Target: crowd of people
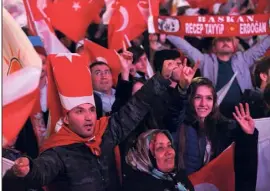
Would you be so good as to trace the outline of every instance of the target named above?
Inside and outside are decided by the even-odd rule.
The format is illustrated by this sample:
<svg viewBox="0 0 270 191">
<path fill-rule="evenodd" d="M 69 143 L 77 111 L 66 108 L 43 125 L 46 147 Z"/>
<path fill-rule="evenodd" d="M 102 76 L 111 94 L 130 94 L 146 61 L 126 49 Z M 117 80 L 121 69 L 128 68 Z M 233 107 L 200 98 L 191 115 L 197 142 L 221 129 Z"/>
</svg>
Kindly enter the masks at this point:
<svg viewBox="0 0 270 191">
<path fill-rule="evenodd" d="M 49 115 L 48 100 L 48 68 L 47 55 L 40 37 L 31 35 L 27 27 L 23 29 L 43 62 L 39 88 L 41 111 L 33 116 L 29 116 L 18 136 L 2 152 L 2 156 L 16 162 L 3 178 L 3 190 L 50 190 L 84 191 L 88 190 L 103 191 L 121 190 L 128 191 L 147 191 L 154 190 L 183 191 L 194 190 L 194 186 L 188 176 L 198 171 L 216 158 L 234 142 L 235 190 L 255 190 L 257 174 L 258 131 L 255 126 L 254 119 L 259 118 L 270 117 L 270 57 L 265 54 L 270 47 L 270 36 L 228 37 L 205 38 L 199 37 L 183 37 L 161 34 L 148 34 L 147 30 L 140 36 L 130 42 L 131 46 L 117 52 L 121 65 L 116 85 L 113 81 L 111 64 L 100 60 L 88 63 L 88 67 L 82 67 L 79 71 L 91 71 L 91 80 L 86 82 L 82 76 L 79 84 L 68 84 L 70 90 L 79 86 L 88 89 L 93 86 L 93 91 L 88 94 L 91 99 L 73 104 L 72 108 L 67 109 L 64 101 L 60 102 L 65 111 L 62 117 L 63 124 L 58 132 L 47 138 L 46 133 Z M 238 14 L 253 14 L 255 9 L 250 5 L 250 1 L 230 1 L 221 3 L 214 14 L 228 14 L 238 7 Z M 85 37 L 107 49 L 107 32 L 106 25 L 90 24 Z M 55 31 L 58 37 L 69 50 L 82 56 L 87 56 L 87 51 L 82 41 L 75 43 L 59 31 Z M 212 14 L 214 13 L 204 8 L 192 8 L 186 5 L 177 8 L 177 15 Z M 218 92 L 231 80 L 235 73 L 237 74 L 221 103 L 218 102 Z M 170 15 L 173 1 L 163 1 L 160 8 L 160 15 Z M 71 73 L 68 66 L 60 69 L 64 73 Z M 55 77 L 58 90 L 62 88 L 61 82 Z M 155 71 L 153 75 L 148 71 L 149 66 Z"/>
</svg>

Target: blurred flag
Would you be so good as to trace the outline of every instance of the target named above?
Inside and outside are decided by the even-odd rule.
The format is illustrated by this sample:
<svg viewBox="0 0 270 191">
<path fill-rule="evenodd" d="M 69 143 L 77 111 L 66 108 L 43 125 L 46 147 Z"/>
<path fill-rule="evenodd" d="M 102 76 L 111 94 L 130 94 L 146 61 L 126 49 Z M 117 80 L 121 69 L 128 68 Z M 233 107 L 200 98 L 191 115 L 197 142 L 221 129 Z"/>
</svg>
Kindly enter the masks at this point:
<svg viewBox="0 0 270 191">
<path fill-rule="evenodd" d="M 106 10 L 102 16 L 102 23 L 106 25 L 108 25 L 111 17 L 114 10 L 115 9 L 111 6 L 115 3 L 116 0 L 105 0 Z"/>
<path fill-rule="evenodd" d="M 45 13 L 38 7 L 41 7 L 41 2 L 43 2 L 43 0 L 23 0 L 24 2 L 25 7 L 27 15 L 28 23 L 29 28 L 33 34 L 34 35 L 40 36 L 40 37 L 43 41 L 47 54 L 66 53 L 70 52 L 69 51 L 59 40 L 56 36 L 52 27 Z"/>
<path fill-rule="evenodd" d="M 109 23 L 108 28 L 108 41 L 109 49 L 113 49 L 118 50 L 122 48 L 122 43 L 124 40 L 124 35 L 127 35 L 130 40 L 132 40 L 140 36 L 147 28 L 147 24 L 145 20 L 138 7 L 137 1 L 135 0 L 125 1 L 127 0 L 118 0 L 111 6 L 116 10 L 114 10 Z"/>
<path fill-rule="evenodd" d="M 14 140 L 20 131 L 31 112 L 37 98 L 39 81 L 41 72 L 42 63 L 40 58 L 25 34 L 9 13 L 3 8 L 3 62 L 2 66 L 3 76 L 3 148 L 11 141 Z"/>
<path fill-rule="evenodd" d="M 234 163 L 234 144 L 232 144 L 216 158 L 209 163 L 200 170 L 190 175 L 189 178 L 194 186 L 194 189 L 200 191 L 234 191 L 235 187 Z"/>
<path fill-rule="evenodd" d="M 75 1 L 71 0 L 66 0 L 64 1 L 58 1 L 48 2 L 45 12 L 50 19 L 51 22 L 54 27 L 63 33 L 68 37 L 74 41 L 77 42 L 85 37 L 86 32 L 88 27 L 91 22 L 96 21 L 104 5 L 104 0 L 79 0 Z"/>
<path fill-rule="evenodd" d="M 23 0 L 4 0 L 3 3 L 4 8 L 8 11 L 19 25 L 20 27 L 24 27 L 27 26 L 27 20 L 25 8 L 23 2 Z"/>
<path fill-rule="evenodd" d="M 255 13 L 260 14 L 266 13 L 267 12 L 269 13 L 270 8 L 270 4 L 269 0 L 251 0 L 251 3 L 254 5 L 255 9 Z"/>
</svg>

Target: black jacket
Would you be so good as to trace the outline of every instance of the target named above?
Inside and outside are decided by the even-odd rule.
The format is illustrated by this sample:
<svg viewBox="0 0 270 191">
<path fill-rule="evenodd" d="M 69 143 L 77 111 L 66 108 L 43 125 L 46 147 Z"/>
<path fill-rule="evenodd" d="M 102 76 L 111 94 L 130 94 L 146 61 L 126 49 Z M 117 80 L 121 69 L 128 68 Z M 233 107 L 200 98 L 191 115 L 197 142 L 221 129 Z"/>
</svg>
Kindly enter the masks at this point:
<svg viewBox="0 0 270 191">
<path fill-rule="evenodd" d="M 97 119 L 100 119 L 103 115 L 103 110 L 102 101 L 98 94 L 94 92 L 94 97 L 96 108 Z"/>
<path fill-rule="evenodd" d="M 125 162 L 125 157 L 126 153 L 131 147 L 135 146 L 137 138 L 140 134 L 150 129 L 167 129 L 171 131 L 176 131 L 172 128 L 170 119 L 172 118 L 167 115 L 168 110 L 174 110 L 174 107 L 177 107 L 178 111 L 180 109 L 182 113 L 185 113 L 181 109 L 184 109 L 184 103 L 186 99 L 186 95 L 184 91 L 180 93 L 178 87 L 174 88 L 169 87 L 167 91 L 162 98 L 162 100 L 157 100 L 156 102 L 153 98 L 154 103 L 149 112 L 140 123 L 137 128 L 133 130 L 125 140 L 120 144 L 120 148 L 122 160 L 122 170 L 124 177 L 124 179 L 129 175 L 130 171 Z M 112 107 L 112 113 L 116 112 L 124 105 L 125 105 L 132 96 L 132 88 L 134 84 L 132 76 L 129 77 L 129 81 L 122 80 L 121 75 L 119 75 L 118 82 L 116 89 L 116 99 Z"/>
<path fill-rule="evenodd" d="M 29 174 L 25 177 L 20 179 L 30 187 L 38 187 L 42 185 L 49 185 L 50 188 L 57 188 L 58 190 L 73 191 L 87 191 L 91 190 L 96 191 L 107 191 L 119 190 L 119 183 L 116 171 L 114 152 L 114 147 L 127 137 L 130 132 L 141 122 L 154 103 L 161 99 L 169 86 L 170 82 L 166 80 L 160 75 L 156 74 L 148 83 L 129 100 L 128 103 L 110 117 L 109 123 L 102 139 L 101 148 L 102 155 L 99 157 L 94 156 L 91 152 L 88 147 L 81 143 L 56 147 L 45 151 L 36 159 L 31 162 L 31 169 Z M 5 178 L 10 179 L 15 176 L 11 175 Z"/>
<path fill-rule="evenodd" d="M 249 105 L 251 116 L 255 119 L 259 118 L 270 117 L 270 111 L 267 106 L 265 102 L 263 97 L 263 93 L 258 89 L 254 90 L 248 89 L 246 89 L 242 97 L 242 103 L 248 103 Z"/>
<path fill-rule="evenodd" d="M 29 117 L 25 123 L 22 129 L 19 134 L 15 144 L 15 148 L 20 151 L 20 152 L 29 156 L 32 158 L 36 158 L 38 156 L 39 152 L 37 137 L 36 136 L 33 127 L 30 117 Z M 45 124 L 46 127 L 47 125 L 49 113 L 48 111 L 44 112 L 43 113 L 43 117 Z"/>
<path fill-rule="evenodd" d="M 123 184 L 123 191 L 176 191 L 178 190 L 174 188 L 178 181 L 179 182 L 185 186 L 190 191 L 194 191 L 193 185 L 192 184 L 183 170 L 179 170 L 175 176 L 173 181 L 158 179 L 151 175 L 144 172 L 136 171 L 133 170 L 132 176 L 128 177 L 124 183 Z"/>
</svg>

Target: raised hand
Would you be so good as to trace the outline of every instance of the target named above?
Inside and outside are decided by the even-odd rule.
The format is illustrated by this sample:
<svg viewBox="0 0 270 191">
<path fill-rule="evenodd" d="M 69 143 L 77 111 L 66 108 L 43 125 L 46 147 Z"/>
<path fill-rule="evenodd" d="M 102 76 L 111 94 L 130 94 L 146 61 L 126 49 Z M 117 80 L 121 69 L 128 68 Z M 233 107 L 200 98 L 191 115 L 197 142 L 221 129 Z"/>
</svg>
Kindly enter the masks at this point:
<svg viewBox="0 0 270 191">
<path fill-rule="evenodd" d="M 178 63 L 174 60 L 165 60 L 163 64 L 162 71 L 161 73 L 164 78 L 167 79 L 171 79 L 173 74 L 173 71 L 178 68 Z"/>
<path fill-rule="evenodd" d="M 199 66 L 200 62 L 198 60 L 195 64 L 193 68 L 187 66 L 187 60 L 186 57 L 183 63 L 179 65 L 179 69 L 173 71 L 173 77 L 179 84 L 181 88 L 187 88 L 190 84 Z"/>
<path fill-rule="evenodd" d="M 24 177 L 28 174 L 30 170 L 29 163 L 29 159 L 25 157 L 22 157 L 18 158 L 15 162 L 15 163 L 12 168 L 13 171 L 16 176 L 20 177 Z"/>
<path fill-rule="evenodd" d="M 123 42 L 123 54 L 122 52 L 120 56 L 115 50 L 115 52 L 118 56 L 120 60 L 121 66 L 121 71 L 122 79 L 124 80 L 128 80 L 130 70 L 132 66 L 133 57 L 133 53 L 130 52 L 126 50 L 126 46 L 124 44 Z"/>
<path fill-rule="evenodd" d="M 243 131 L 247 134 L 253 134 L 255 129 L 255 125 L 254 121 L 250 115 L 249 106 L 246 102 L 245 106 L 245 110 L 243 104 L 242 105 L 240 102 L 239 107 L 235 106 L 235 111 L 237 112 L 233 112 L 233 115 L 236 120 L 237 120 L 241 127 Z"/>
<path fill-rule="evenodd" d="M 193 68 L 186 66 L 187 62 L 187 60 L 186 58 L 183 64 L 184 68 L 183 69 L 183 80 L 185 85 L 188 86 L 189 86 L 192 80 L 193 79 L 196 72 L 199 67 L 200 63 L 200 61 L 197 61 L 194 66 Z"/>
</svg>

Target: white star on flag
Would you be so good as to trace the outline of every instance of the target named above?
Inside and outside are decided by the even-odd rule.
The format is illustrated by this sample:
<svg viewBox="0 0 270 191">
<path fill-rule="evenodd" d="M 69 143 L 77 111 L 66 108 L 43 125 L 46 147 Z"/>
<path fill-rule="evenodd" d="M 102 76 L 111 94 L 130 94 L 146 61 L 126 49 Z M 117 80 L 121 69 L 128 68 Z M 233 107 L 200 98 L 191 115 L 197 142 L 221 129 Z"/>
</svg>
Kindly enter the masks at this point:
<svg viewBox="0 0 270 191">
<path fill-rule="evenodd" d="M 72 57 L 75 56 L 81 56 L 79 54 L 75 53 L 59 53 L 55 56 L 58 57 L 66 57 L 71 63 L 72 61 Z"/>
<path fill-rule="evenodd" d="M 77 10 L 81 8 L 81 7 L 79 2 L 73 2 L 73 4 L 72 8 L 76 9 L 75 10 L 75 11 L 79 11 Z"/>
</svg>

